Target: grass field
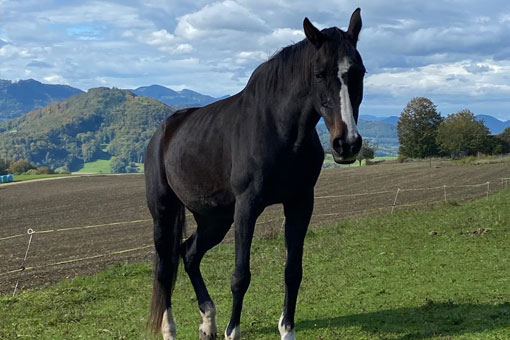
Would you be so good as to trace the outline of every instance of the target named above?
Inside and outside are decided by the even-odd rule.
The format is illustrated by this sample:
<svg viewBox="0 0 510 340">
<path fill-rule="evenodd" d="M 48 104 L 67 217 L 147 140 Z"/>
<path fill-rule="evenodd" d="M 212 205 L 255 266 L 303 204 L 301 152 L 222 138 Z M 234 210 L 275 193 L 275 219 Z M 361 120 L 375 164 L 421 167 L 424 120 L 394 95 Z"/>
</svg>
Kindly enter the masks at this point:
<svg viewBox="0 0 510 340">
<path fill-rule="evenodd" d="M 98 161 L 84 163 L 84 167 L 82 168 L 78 171 L 75 173 L 102 173 L 107 174 L 111 173 L 110 162 L 110 160 L 99 159 Z"/>
<path fill-rule="evenodd" d="M 100 159 L 96 161 L 84 163 L 84 166 L 78 171 L 74 173 L 81 174 L 79 173 L 96 174 L 107 174 L 111 173 L 111 168 L 110 166 L 111 160 Z M 144 164 L 142 163 L 134 163 L 138 166 L 140 174 L 141 173 L 143 173 L 144 169 Z"/>
<path fill-rule="evenodd" d="M 296 319 L 297 337 L 304 340 L 345 339 L 360 340 L 403 339 L 510 339 L 510 221 L 510 191 L 506 190 L 479 201 L 458 205 L 445 205 L 434 211 L 400 211 L 393 215 L 386 214 L 349 220 L 336 224 L 310 230 L 305 247 L 304 278 L 300 294 Z M 4 296 L 0 298 L 0 338 L 75 339 L 137 339 L 150 338 L 144 329 L 151 289 L 151 266 L 147 263 L 117 265 L 106 271 L 93 276 L 81 277 L 39 290 L 24 292 L 16 297 Z M 252 250 L 252 282 L 245 300 L 242 322 L 243 339 L 279 339 L 276 326 L 283 298 L 283 273 L 285 254 L 283 237 L 278 234 L 268 238 L 255 238 Z M 229 283 L 233 265 L 234 245 L 226 243 L 209 252 L 201 266 L 218 310 L 220 331 L 225 328 L 230 311 L 231 297 Z M 196 339 L 199 317 L 195 296 L 181 267 L 174 295 L 174 310 L 180 339 Z"/>
</svg>

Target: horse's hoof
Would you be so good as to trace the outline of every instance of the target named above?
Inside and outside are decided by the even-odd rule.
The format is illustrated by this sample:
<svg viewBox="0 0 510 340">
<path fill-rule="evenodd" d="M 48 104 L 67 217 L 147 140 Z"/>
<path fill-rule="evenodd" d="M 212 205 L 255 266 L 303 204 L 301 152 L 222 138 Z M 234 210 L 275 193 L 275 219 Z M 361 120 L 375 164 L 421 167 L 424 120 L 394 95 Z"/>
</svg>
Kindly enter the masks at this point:
<svg viewBox="0 0 510 340">
<path fill-rule="evenodd" d="M 199 340 L 216 340 L 217 338 L 217 333 L 211 334 L 207 334 L 200 330 L 199 333 Z"/>
</svg>

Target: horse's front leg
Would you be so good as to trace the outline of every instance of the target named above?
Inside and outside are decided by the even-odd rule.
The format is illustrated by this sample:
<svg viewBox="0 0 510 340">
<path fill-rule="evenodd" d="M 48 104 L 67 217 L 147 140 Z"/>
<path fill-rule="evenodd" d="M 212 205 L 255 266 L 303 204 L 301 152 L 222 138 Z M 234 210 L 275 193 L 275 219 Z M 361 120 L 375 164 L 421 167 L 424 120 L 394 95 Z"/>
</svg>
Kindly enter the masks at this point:
<svg viewBox="0 0 510 340">
<path fill-rule="evenodd" d="M 281 340 L 295 340 L 294 323 L 294 319 L 298 292 L 302 278 L 302 261 L 304 240 L 313 210 L 313 188 L 304 195 L 295 195 L 296 198 L 290 201 L 284 202 L 285 226 L 285 239 L 287 250 L 287 258 L 285 270 L 285 298 L 283 308 L 283 312 L 279 321 L 278 328 L 281 336 Z"/>
<path fill-rule="evenodd" d="M 262 207 L 256 203 L 254 195 L 246 194 L 236 199 L 236 204 L 234 217 L 235 235 L 235 266 L 231 281 L 231 287 L 233 298 L 232 312 L 230 321 L 225 331 L 225 340 L 238 340 L 241 338 L 240 331 L 240 320 L 244 296 L 249 286 L 251 280 L 250 263 L 250 253 L 256 220 L 262 211 Z"/>
</svg>

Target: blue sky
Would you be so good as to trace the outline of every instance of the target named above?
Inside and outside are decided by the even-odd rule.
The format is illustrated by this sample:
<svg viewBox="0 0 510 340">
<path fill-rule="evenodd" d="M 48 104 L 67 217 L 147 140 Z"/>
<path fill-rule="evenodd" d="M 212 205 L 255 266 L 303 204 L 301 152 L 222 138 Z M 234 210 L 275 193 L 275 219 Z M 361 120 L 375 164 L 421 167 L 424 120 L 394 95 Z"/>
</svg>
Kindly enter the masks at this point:
<svg viewBox="0 0 510 340">
<path fill-rule="evenodd" d="M 490 114 L 502 120 L 510 120 L 510 1 L 435 0 L 431 1 L 387 0 L 350 1 L 338 0 L 230 0 L 218 1 L 150 0 L 114 1 L 0 0 L 0 78 L 13 80 L 32 78 L 43 82 L 66 84 L 83 89 L 100 86 L 131 88 L 158 83 L 178 90 L 186 88 L 214 96 L 236 93 L 243 88 L 254 68 L 280 48 L 303 39 L 302 22 L 305 15 L 319 28 L 335 26 L 345 29 L 352 11 L 358 6 L 362 8 L 363 27 L 358 47 L 368 71 L 365 84 L 365 99 L 361 108 L 362 113 L 382 116 L 399 114 L 412 97 L 423 96 L 432 99 L 443 116 L 467 108 L 478 114 Z"/>
</svg>

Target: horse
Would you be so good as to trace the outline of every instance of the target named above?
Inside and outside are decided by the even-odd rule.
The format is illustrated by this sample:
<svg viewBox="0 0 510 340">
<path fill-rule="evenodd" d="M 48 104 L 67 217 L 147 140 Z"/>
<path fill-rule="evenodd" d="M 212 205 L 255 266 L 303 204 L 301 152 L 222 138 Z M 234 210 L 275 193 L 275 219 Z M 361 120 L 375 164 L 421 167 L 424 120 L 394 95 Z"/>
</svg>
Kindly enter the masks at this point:
<svg viewBox="0 0 510 340">
<path fill-rule="evenodd" d="M 153 220 L 155 253 L 152 300 L 148 323 L 155 335 L 161 332 L 164 340 L 176 340 L 176 326 L 172 312 L 172 298 L 180 257 L 194 289 L 202 319 L 199 328 L 199 339 L 217 339 L 216 309 L 200 272 L 200 263 L 205 253 L 221 242 L 233 224 L 235 232 L 235 266 L 231 277 L 232 307 L 231 317 L 225 332 L 225 340 L 241 339 L 240 322 L 244 296 L 250 284 L 250 252 L 256 221 L 266 207 L 275 204 L 283 204 L 285 223 L 284 234 L 287 251 L 284 275 L 285 291 L 282 313 L 278 323 L 281 340 L 294 340 L 296 302 L 302 277 L 303 244 L 314 206 L 314 188 L 322 167 L 324 152 L 314 127 L 322 116 L 329 131 L 332 154 L 335 161 L 341 164 L 352 164 L 363 143 L 356 124 L 363 95 L 363 79 L 366 71 L 356 46 L 362 25 L 359 7 L 353 12 L 346 32 L 336 27 L 319 30 L 306 17 L 303 22 L 305 39 L 282 50 L 256 68 L 243 90 L 237 94 L 203 107 L 178 110 L 163 121 L 148 144 L 145 159 L 146 199 Z M 183 240 L 186 208 L 191 212 L 197 224 L 197 230 L 188 238 Z"/>
</svg>

